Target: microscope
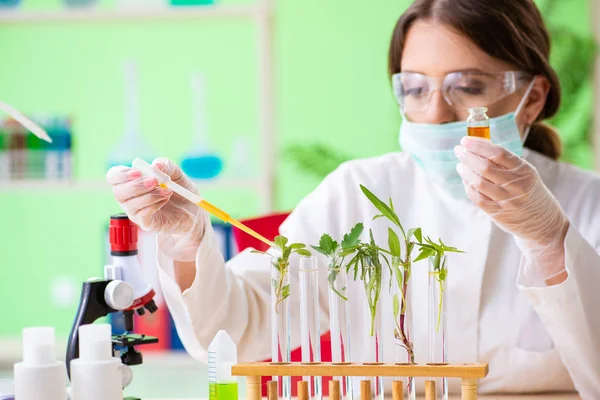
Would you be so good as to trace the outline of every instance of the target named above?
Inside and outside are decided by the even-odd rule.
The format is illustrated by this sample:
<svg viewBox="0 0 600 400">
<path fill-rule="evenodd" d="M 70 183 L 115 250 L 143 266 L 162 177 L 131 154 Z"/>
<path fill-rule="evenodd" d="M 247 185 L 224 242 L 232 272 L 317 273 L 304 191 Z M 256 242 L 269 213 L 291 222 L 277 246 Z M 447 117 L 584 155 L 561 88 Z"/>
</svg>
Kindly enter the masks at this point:
<svg viewBox="0 0 600 400">
<path fill-rule="evenodd" d="M 70 380 L 71 375 L 70 366 L 71 360 L 79 358 L 79 327 L 93 322 L 112 313 L 121 312 L 124 318 L 125 332 L 121 334 L 113 334 L 112 339 L 113 353 L 120 356 L 123 366 L 123 389 L 132 381 L 132 373 L 129 366 L 138 365 L 143 361 L 142 354 L 135 349 L 136 346 L 158 342 L 158 338 L 141 334 L 133 334 L 134 324 L 134 312 L 141 316 L 147 311 L 153 313 L 158 309 L 153 299 L 155 293 L 151 286 L 144 281 L 137 256 L 138 252 L 138 226 L 131 222 L 125 214 L 118 214 L 110 217 L 109 234 L 112 265 L 106 265 L 104 269 L 104 279 L 92 278 L 83 283 L 80 301 L 77 313 L 68 341 L 66 357 L 67 372 Z M 135 400 L 136 398 L 129 397 L 124 400 Z"/>
</svg>

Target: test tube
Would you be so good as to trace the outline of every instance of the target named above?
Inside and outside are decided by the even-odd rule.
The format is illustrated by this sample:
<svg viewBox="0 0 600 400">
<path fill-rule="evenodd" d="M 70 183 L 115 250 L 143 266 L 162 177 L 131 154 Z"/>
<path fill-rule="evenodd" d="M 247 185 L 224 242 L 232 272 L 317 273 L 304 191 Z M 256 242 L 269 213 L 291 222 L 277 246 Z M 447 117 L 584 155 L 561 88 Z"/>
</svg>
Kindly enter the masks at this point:
<svg viewBox="0 0 600 400">
<path fill-rule="evenodd" d="M 26 132 L 22 126 L 16 121 L 11 119 L 7 121 L 6 126 L 8 134 L 8 143 L 10 163 L 10 174 L 12 179 L 24 179 L 26 171 Z"/>
<path fill-rule="evenodd" d="M 412 340 L 412 319 L 412 315 L 410 305 L 410 286 L 408 281 L 409 273 L 402 268 L 399 259 L 395 258 L 392 261 L 393 269 L 391 278 L 392 280 L 393 298 L 394 336 L 394 358 L 396 363 L 407 364 L 415 364 L 414 350 Z M 416 390 L 415 379 L 412 377 L 398 377 L 406 383 L 406 388 L 405 395 L 408 400 L 416 400 Z M 395 385 L 403 383 L 399 382 Z"/>
<path fill-rule="evenodd" d="M 335 363 L 345 363 L 350 362 L 351 358 L 349 315 L 349 306 L 347 290 L 347 271 L 339 263 L 335 258 L 330 258 L 328 268 L 328 281 L 329 285 L 328 292 L 332 362 Z M 333 377 L 340 382 L 341 400 L 352 400 L 353 395 L 352 384 L 352 377 L 344 376 L 346 377 Z"/>
<path fill-rule="evenodd" d="M 370 364 L 377 364 L 383 362 L 382 322 L 381 311 L 382 313 L 381 300 L 381 292 L 378 296 L 373 289 L 367 289 L 367 286 L 382 288 L 381 281 L 381 273 L 375 274 L 375 268 L 381 268 L 381 265 L 371 265 L 367 270 L 366 276 L 364 282 L 365 289 L 364 294 L 364 327 L 367 331 L 363 363 Z M 365 379 L 370 380 L 371 396 L 371 400 L 384 400 L 383 377 L 365 377 Z M 374 285 L 370 284 L 373 279 L 380 281 Z"/>
<path fill-rule="evenodd" d="M 319 276 L 317 266 L 317 261 L 315 257 L 310 257 L 300 256 L 299 269 L 300 297 L 301 327 L 301 344 L 302 362 L 307 363 L 321 362 L 320 339 L 320 324 L 318 280 Z M 311 400 L 322 400 L 322 378 L 315 376 L 307 376 L 303 379 L 308 382 L 309 395 Z"/>
<path fill-rule="evenodd" d="M 4 122 L 0 122 L 0 181 L 6 181 L 10 179 L 10 162 L 8 150 L 8 137 L 4 129 Z"/>
<path fill-rule="evenodd" d="M 271 356 L 273 363 L 289 363 L 291 360 L 290 337 L 290 290 L 289 263 L 281 261 L 279 255 L 272 256 L 271 281 Z M 291 376 L 279 377 L 272 377 L 278 381 L 278 395 L 285 400 L 291 400 Z"/>
<path fill-rule="evenodd" d="M 429 364 L 442 365 L 447 362 L 446 353 L 446 343 L 445 339 L 446 329 L 446 309 L 447 305 L 445 289 L 446 285 L 447 255 L 429 257 L 428 308 L 429 354 Z M 436 399 L 448 400 L 448 378 L 440 378 L 430 377 L 429 380 L 435 382 Z M 442 275 L 439 271 L 443 271 Z"/>
<path fill-rule="evenodd" d="M 48 144 L 43 140 L 32 134 L 28 134 L 27 137 L 27 179 L 43 179 L 45 174 L 45 150 Z"/>
</svg>

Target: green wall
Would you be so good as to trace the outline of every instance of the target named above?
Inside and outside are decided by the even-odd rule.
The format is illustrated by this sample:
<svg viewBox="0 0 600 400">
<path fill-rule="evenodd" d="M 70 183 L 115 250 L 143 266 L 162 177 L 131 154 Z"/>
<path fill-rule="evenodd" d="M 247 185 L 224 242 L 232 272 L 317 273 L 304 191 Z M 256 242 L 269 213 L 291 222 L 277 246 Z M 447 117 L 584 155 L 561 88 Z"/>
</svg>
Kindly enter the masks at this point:
<svg viewBox="0 0 600 400">
<path fill-rule="evenodd" d="M 116 147 L 124 131 L 122 61 L 135 58 L 139 64 L 141 129 L 146 140 L 161 155 L 179 160 L 192 141 L 188 76 L 195 68 L 203 71 L 209 80 L 207 89 L 209 127 L 215 150 L 228 159 L 236 136 L 243 135 L 252 143 L 253 162 L 257 163 L 261 153 L 258 143 L 257 30 L 251 21 L 190 20 L 156 22 L 47 23 L 0 26 L 0 50 L 3 61 L 0 71 L 0 91 L 2 97 L 25 112 L 65 114 L 74 116 L 75 170 L 78 178 L 89 181 L 104 179 L 107 154 Z M 385 75 L 387 41 L 394 22 L 407 3 L 388 0 L 375 9 L 364 4 L 350 4 L 340 0 L 326 2 L 312 1 L 277 1 L 274 19 L 274 59 L 277 147 L 282 150 L 291 143 L 326 139 L 355 154 L 372 155 L 396 148 L 396 133 L 399 120 Z M 104 240 L 103 231 L 109 215 L 120 211 L 107 184 L 105 191 L 56 190 L 0 192 L 0 207 L 3 211 L 0 304 L 15 306 L 3 308 L 0 335 L 17 335 L 24 326 L 47 324 L 55 326 L 59 334 L 68 334 L 77 304 L 60 306 L 52 302 L 50 283 L 57 275 L 78 282 L 100 273 L 103 263 Z M 305 178 L 282 154 L 277 161 L 277 210 L 289 209 L 317 183 L 315 179 Z M 240 217 L 255 215 L 259 209 L 257 197 L 249 190 L 203 192 L 205 196 Z M 38 0 L 34 6 L 49 7 L 51 3 Z"/>
<path fill-rule="evenodd" d="M 252 143 L 253 163 L 261 158 L 258 137 L 257 31 L 251 21 L 159 21 L 155 22 L 47 23 L 0 27 L 0 53 L 3 61 L 0 70 L 0 97 L 29 113 L 67 114 L 74 116 L 76 176 L 87 181 L 103 179 L 107 154 L 117 145 L 124 131 L 121 64 L 124 59 L 135 59 L 139 63 L 143 136 L 159 155 L 179 159 L 192 142 L 188 76 L 195 68 L 204 72 L 209 80 L 208 95 L 209 130 L 216 151 L 228 158 L 236 136 L 243 135 Z M 305 175 L 283 150 L 295 143 L 324 142 L 352 156 L 368 156 L 396 150 L 400 119 L 386 76 L 387 45 L 394 22 L 410 1 L 406 0 L 378 0 L 375 7 L 372 2 L 334 0 L 276 1 L 274 20 L 274 67 L 277 147 L 280 153 L 277 162 L 276 209 L 289 210 L 318 183 L 318 179 Z M 63 335 L 68 334 L 77 304 L 58 306 L 52 302 L 49 282 L 58 275 L 78 282 L 100 273 L 103 264 L 104 228 L 110 214 L 120 211 L 107 184 L 106 190 L 81 192 L 57 190 L 0 192 L 2 223 L 0 282 L 1 321 L 0 335 L 18 335 L 23 326 L 51 324 Z M 259 210 L 257 197 L 249 190 L 202 192 L 205 196 L 239 217 L 255 215 Z M 25 0 L 29 7 L 59 6 L 57 1 Z M 572 15 L 574 22 L 582 15 Z"/>
</svg>

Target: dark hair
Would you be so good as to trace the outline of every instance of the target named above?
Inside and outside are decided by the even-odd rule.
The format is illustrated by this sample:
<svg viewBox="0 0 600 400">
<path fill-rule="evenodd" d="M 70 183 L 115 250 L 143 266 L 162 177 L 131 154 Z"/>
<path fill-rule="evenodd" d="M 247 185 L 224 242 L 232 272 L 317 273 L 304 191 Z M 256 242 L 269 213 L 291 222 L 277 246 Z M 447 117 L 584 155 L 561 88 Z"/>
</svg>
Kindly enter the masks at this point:
<svg viewBox="0 0 600 400">
<path fill-rule="evenodd" d="M 405 37 L 412 24 L 418 19 L 432 19 L 443 23 L 459 33 L 467 37 L 486 53 L 493 57 L 513 64 L 521 70 L 537 75 L 544 75 L 550 83 L 550 88 L 544 107 L 536 121 L 532 125 L 525 146 L 556 160 L 560 157 L 562 150 L 560 138 L 554 129 L 540 121 L 552 117 L 557 111 L 560 104 L 560 84 L 556 73 L 549 64 L 550 38 L 542 17 L 533 0 L 415 0 L 399 19 L 394 29 L 389 51 L 388 67 L 390 76 L 401 71 L 401 61 Z"/>
</svg>

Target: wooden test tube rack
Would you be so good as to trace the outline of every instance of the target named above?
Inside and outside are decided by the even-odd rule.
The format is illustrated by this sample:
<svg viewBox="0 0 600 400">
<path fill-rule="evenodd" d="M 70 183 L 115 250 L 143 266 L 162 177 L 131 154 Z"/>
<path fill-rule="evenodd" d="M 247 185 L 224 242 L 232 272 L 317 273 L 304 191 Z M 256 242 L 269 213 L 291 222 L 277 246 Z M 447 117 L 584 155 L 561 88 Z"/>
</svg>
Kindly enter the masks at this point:
<svg viewBox="0 0 600 400">
<path fill-rule="evenodd" d="M 347 376 L 370 377 L 378 376 L 385 377 L 412 377 L 461 378 L 461 388 L 462 400 L 476 400 L 478 379 L 488 375 L 488 363 L 470 364 L 415 364 L 357 363 L 279 363 L 259 362 L 257 363 L 240 363 L 232 366 L 232 375 L 246 377 L 247 387 L 247 400 L 261 400 L 261 377 L 266 376 Z M 363 400 L 370 400 L 370 387 L 365 384 L 361 389 Z M 396 384 L 392 388 L 397 391 L 401 391 L 403 386 Z M 330 400 L 339 400 L 339 391 L 336 399 L 330 395 Z M 403 398 L 396 393 L 392 398 Z M 427 386 L 431 389 L 433 382 L 429 382 Z M 303 387 L 301 392 L 305 393 L 306 389 Z M 277 386 L 271 385 L 272 388 Z"/>
</svg>

